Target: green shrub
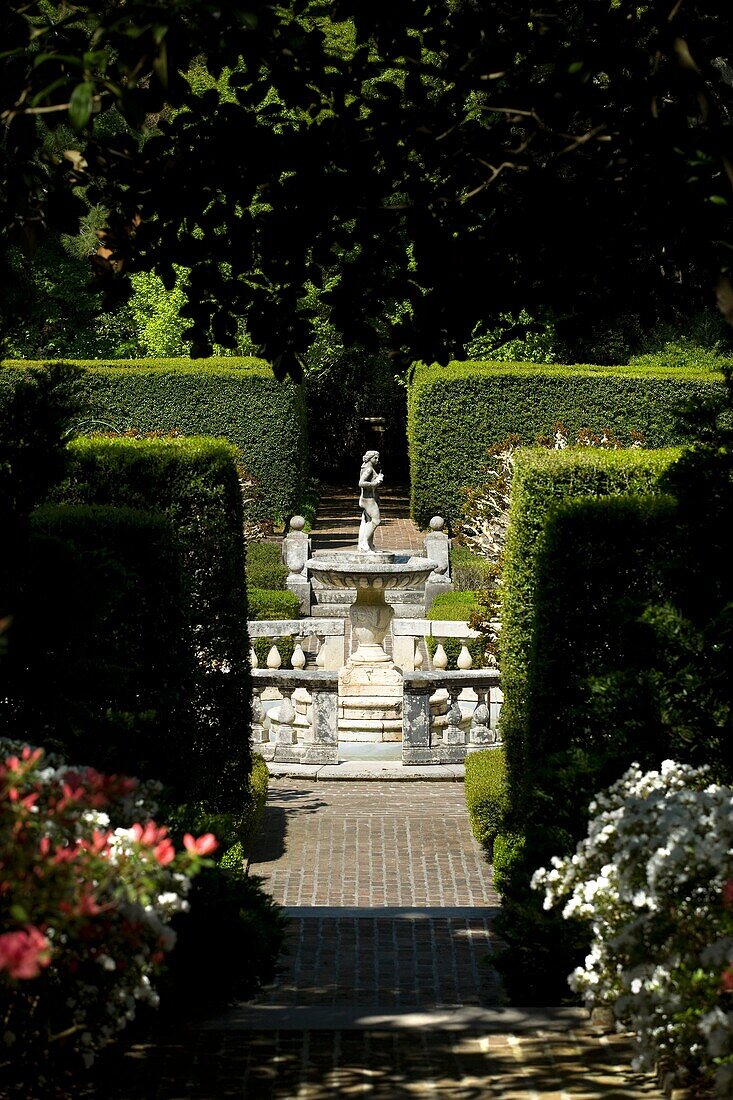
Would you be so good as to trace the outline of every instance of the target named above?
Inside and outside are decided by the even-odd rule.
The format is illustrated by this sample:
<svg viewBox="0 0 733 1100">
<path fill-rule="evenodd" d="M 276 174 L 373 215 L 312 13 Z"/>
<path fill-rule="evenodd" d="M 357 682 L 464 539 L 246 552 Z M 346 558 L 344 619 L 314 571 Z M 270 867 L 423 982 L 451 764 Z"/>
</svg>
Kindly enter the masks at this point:
<svg viewBox="0 0 733 1100">
<path fill-rule="evenodd" d="M 180 563 L 186 613 L 186 644 L 196 663 L 185 694 L 194 729 L 187 750 L 188 789 L 184 801 L 205 802 L 212 811 L 240 810 L 247 801 L 247 777 L 249 773 L 248 718 L 250 696 L 241 494 L 236 466 L 237 450 L 224 440 L 193 438 L 143 440 L 85 436 L 69 444 L 70 473 L 56 494 L 69 503 L 119 505 L 163 513 L 171 523 L 177 555 Z"/>
<path fill-rule="evenodd" d="M 307 454 L 304 398 L 300 387 L 290 382 L 276 382 L 268 363 L 250 358 L 223 357 L 204 360 L 175 359 L 80 361 L 77 365 L 83 368 L 82 387 L 87 405 L 86 419 L 79 421 L 79 429 L 167 433 L 175 430 L 186 435 L 224 437 L 240 449 L 243 466 L 256 483 L 258 497 L 247 510 L 250 518 L 285 521 L 298 509 L 306 478 Z M 33 364 L 21 361 L 5 361 L 4 368 L 24 370 Z"/>
<path fill-rule="evenodd" d="M 281 591 L 256 588 L 248 588 L 249 615 L 252 620 L 291 620 L 300 618 L 300 605 L 297 595 L 287 590 Z"/>
<path fill-rule="evenodd" d="M 649 447 L 662 447 L 682 441 L 677 413 L 681 403 L 702 401 L 720 381 L 720 375 L 709 370 L 666 366 L 663 358 L 657 359 L 657 366 L 560 366 L 475 362 L 419 366 L 414 373 L 408 397 L 408 433 L 410 453 L 412 518 L 423 527 L 436 512 L 455 524 L 461 515 L 461 488 L 478 482 L 488 446 L 517 434 L 526 443 L 532 443 L 538 435 L 545 435 L 552 424 L 562 419 L 572 437 L 582 427 L 597 432 L 607 428 L 623 439 L 633 430 L 643 432 Z"/>
<path fill-rule="evenodd" d="M 282 561 L 280 544 L 248 541 L 246 549 L 246 572 L 248 588 L 276 590 L 285 590 L 288 573 L 288 569 Z"/>
<path fill-rule="evenodd" d="M 453 544 L 450 551 L 451 571 L 451 579 L 456 589 L 461 592 L 471 592 L 479 588 L 492 586 L 495 582 L 495 564 L 464 546 Z"/>
<path fill-rule="evenodd" d="M 493 881 L 495 886 L 500 893 L 506 881 L 507 876 L 513 864 L 519 860 L 524 850 L 526 842 L 525 836 L 520 833 L 498 833 L 494 838 L 492 847 Z"/>
<path fill-rule="evenodd" d="M 436 596 L 427 614 L 428 620 L 437 620 L 465 622 L 476 612 L 481 610 L 473 592 L 450 591 Z M 464 642 L 455 638 L 448 638 L 441 641 L 448 660 L 448 668 L 454 670 Z M 472 657 L 474 667 L 480 667 L 484 664 L 485 641 L 484 636 L 474 639 L 466 640 L 465 644 Z M 439 643 L 434 637 L 428 637 L 426 641 L 427 650 L 432 659 Z"/>
<path fill-rule="evenodd" d="M 507 799 L 506 768 L 503 747 L 471 753 L 466 760 L 465 783 L 465 795 L 474 838 L 491 851 L 496 835 L 503 829 L 508 803 Z"/>
<path fill-rule="evenodd" d="M 180 563 L 170 522 L 163 516 L 125 508 L 98 506 L 46 506 L 33 513 L 29 561 L 30 575 L 26 598 L 17 610 L 17 628 L 10 656 L 13 668 L 14 721 L 21 735 L 71 759 L 80 759 L 103 771 L 158 779 L 182 796 L 189 789 L 191 761 L 185 755 L 192 727 L 186 696 L 193 669 L 192 655 L 185 645 L 186 614 Z"/>
<path fill-rule="evenodd" d="M 227 868 L 239 868 L 244 867 L 250 844 L 261 828 L 264 817 L 269 783 L 269 774 L 266 762 L 259 754 L 253 754 L 252 771 L 249 778 L 250 801 L 246 814 L 241 822 L 239 839 L 224 852 L 219 861 L 221 866 Z"/>
<path fill-rule="evenodd" d="M 171 926 L 178 938 L 167 969 L 159 984 L 162 1015 L 185 1020 L 207 1013 L 236 999 L 240 1001 L 248 1000 L 275 977 L 275 968 L 284 937 L 285 918 L 280 908 L 263 888 L 261 880 L 247 875 L 242 867 L 224 867 L 217 865 L 204 869 L 195 879 L 189 894 L 190 911 L 174 916 Z M 212 965 L 212 948 L 225 945 L 218 965 Z"/>
</svg>

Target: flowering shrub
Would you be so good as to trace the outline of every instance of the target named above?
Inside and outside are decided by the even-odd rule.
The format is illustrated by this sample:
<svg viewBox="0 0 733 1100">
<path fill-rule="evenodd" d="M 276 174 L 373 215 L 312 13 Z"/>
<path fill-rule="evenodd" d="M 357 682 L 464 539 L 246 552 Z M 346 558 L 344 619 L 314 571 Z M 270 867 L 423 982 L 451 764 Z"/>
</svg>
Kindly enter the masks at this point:
<svg viewBox="0 0 733 1100">
<path fill-rule="evenodd" d="M 4 1021 L 4 1043 L 11 1056 L 17 1043 L 45 1055 L 61 1047 L 77 1052 L 89 1066 L 98 1050 L 134 1018 L 138 1002 L 158 1003 L 152 982 L 176 939 L 168 924 L 173 915 L 187 908 L 186 896 L 193 878 L 217 843 L 213 835 L 184 836 L 184 850 L 177 853 L 165 827 L 155 824 L 154 785 L 128 778 L 49 762 L 41 750 L 23 746 L 10 751 L 6 742 L 0 756 L 0 991 Z"/>
<path fill-rule="evenodd" d="M 636 764 L 591 804 L 589 832 L 572 857 L 552 859 L 551 869 L 540 868 L 533 877 L 532 886 L 545 890 L 545 909 L 564 901 L 563 916 L 583 919 L 591 923 L 593 938 L 589 955 L 568 979 L 572 988 L 583 993 L 588 1003 L 613 1005 L 618 1018 L 637 1035 L 639 1067 L 669 1061 L 687 1074 L 711 1079 L 719 1096 L 731 1096 L 733 1084 L 733 788 L 709 783 L 709 772 L 666 760 L 659 771 L 642 772 Z"/>
</svg>

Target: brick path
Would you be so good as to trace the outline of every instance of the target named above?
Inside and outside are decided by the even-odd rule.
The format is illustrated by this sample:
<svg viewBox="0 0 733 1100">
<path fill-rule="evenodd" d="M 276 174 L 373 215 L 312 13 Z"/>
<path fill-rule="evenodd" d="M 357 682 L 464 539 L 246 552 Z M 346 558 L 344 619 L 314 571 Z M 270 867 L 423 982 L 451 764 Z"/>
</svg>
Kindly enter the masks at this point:
<svg viewBox="0 0 733 1100">
<path fill-rule="evenodd" d="M 206 1025 L 149 1048 L 139 1045 L 130 1051 L 106 1100 L 128 1097 L 149 1100 L 215 1100 L 232 1097 L 248 1100 L 329 1100 L 361 1095 L 374 1100 L 416 1100 L 439 1097 L 449 1100 L 568 1100 L 572 1098 L 660 1098 L 652 1079 L 630 1072 L 630 1052 L 623 1037 L 593 1034 L 579 1009 L 524 1011 L 501 1007 L 497 980 L 488 962 L 495 942 L 491 926 L 497 903 L 490 870 L 469 832 L 462 783 L 310 783 L 299 780 L 272 780 L 264 830 L 251 853 L 251 867 L 292 919 L 278 979 L 255 1002 L 234 1008 Z M 212 964 L 220 965 L 237 944 L 212 945 Z"/>
<path fill-rule="evenodd" d="M 358 505 L 359 489 L 341 486 L 325 488 L 319 503 L 316 522 L 312 531 L 312 546 L 314 551 L 354 548 L 357 544 L 361 513 Z M 375 533 L 375 549 L 380 550 L 410 550 L 419 552 L 424 550 L 424 536 L 409 518 L 409 489 L 403 486 L 385 486 L 380 491 L 380 509 L 382 522 Z"/>
</svg>

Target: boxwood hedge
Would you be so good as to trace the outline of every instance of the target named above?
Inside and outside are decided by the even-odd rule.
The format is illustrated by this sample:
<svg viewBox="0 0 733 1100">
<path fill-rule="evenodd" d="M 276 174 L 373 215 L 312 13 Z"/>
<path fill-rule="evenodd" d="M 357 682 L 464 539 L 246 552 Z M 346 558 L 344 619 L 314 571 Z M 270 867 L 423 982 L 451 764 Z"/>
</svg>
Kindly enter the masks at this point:
<svg viewBox="0 0 733 1100">
<path fill-rule="evenodd" d="M 268 363 L 252 358 L 225 357 L 202 360 L 176 359 L 89 361 L 73 361 L 73 365 L 83 368 L 81 388 L 86 400 L 86 412 L 77 425 L 79 430 L 124 432 L 132 429 L 142 433 L 178 431 L 184 435 L 224 437 L 240 449 L 243 466 L 257 483 L 258 497 L 247 511 L 253 519 L 287 520 L 300 506 L 306 480 L 307 448 L 305 403 L 301 387 L 289 382 L 277 382 Z M 18 369 L 42 365 L 21 361 L 4 361 L 3 368 Z"/>
<path fill-rule="evenodd" d="M 719 375 L 710 371 L 666 367 L 660 358 L 658 366 L 554 366 L 532 363 L 454 362 L 445 367 L 420 365 L 413 374 L 408 397 L 408 431 L 411 477 L 411 508 L 414 521 L 425 527 L 436 512 L 455 524 L 461 513 L 461 488 L 478 482 L 488 446 L 516 433 L 528 445 L 539 435 L 547 435 L 554 423 L 561 419 L 572 433 L 584 427 L 596 432 L 606 428 L 623 437 L 633 430 L 643 432 L 649 447 L 663 447 L 681 442 L 676 411 L 688 401 L 697 401 L 721 380 Z"/>
<path fill-rule="evenodd" d="M 66 503 L 116 505 L 162 513 L 171 523 L 182 572 L 188 646 L 196 661 L 186 696 L 196 723 L 188 750 L 189 800 L 200 800 L 216 811 L 241 809 L 248 800 L 247 779 L 250 763 L 248 742 L 249 678 L 242 502 L 236 466 L 237 449 L 223 439 L 171 438 L 144 440 L 90 436 L 76 439 L 69 445 L 70 471 L 55 496 Z"/>
</svg>

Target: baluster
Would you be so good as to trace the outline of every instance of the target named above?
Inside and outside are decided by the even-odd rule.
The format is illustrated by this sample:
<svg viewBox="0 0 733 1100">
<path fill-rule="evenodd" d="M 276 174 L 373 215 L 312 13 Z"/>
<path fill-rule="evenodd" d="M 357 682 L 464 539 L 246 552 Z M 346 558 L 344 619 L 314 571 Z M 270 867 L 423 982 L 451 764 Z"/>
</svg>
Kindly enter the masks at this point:
<svg viewBox="0 0 733 1100">
<path fill-rule="evenodd" d="M 464 642 L 456 662 L 458 669 L 466 671 L 472 667 L 473 663 L 473 659 L 466 644 Z"/>
<path fill-rule="evenodd" d="M 318 648 L 315 663 L 317 669 L 324 669 L 326 666 L 326 648 L 325 637 L 316 635 Z"/>
<path fill-rule="evenodd" d="M 446 670 L 448 663 L 448 658 L 442 643 L 443 639 L 439 639 L 438 644 L 432 659 L 434 669 L 441 671 Z"/>
<path fill-rule="evenodd" d="M 268 653 L 266 664 L 269 669 L 279 669 L 282 664 L 282 658 L 276 643 L 275 641 Z"/>
<path fill-rule="evenodd" d="M 490 727 L 490 716 L 488 703 L 489 699 L 489 691 L 477 687 L 478 702 L 471 720 L 469 739 L 471 745 L 480 745 L 493 744 L 496 739 L 495 733 Z"/>
<path fill-rule="evenodd" d="M 255 690 L 253 692 L 251 704 L 251 731 L 253 743 L 258 744 L 266 743 L 269 739 L 267 730 L 264 724 L 264 710 L 259 692 Z"/>
<path fill-rule="evenodd" d="M 258 660 L 256 652 L 253 646 L 250 649 L 249 654 L 250 666 L 252 670 L 258 668 Z"/>
<path fill-rule="evenodd" d="M 280 744 L 292 745 L 297 743 L 296 731 L 293 724 L 296 716 L 296 711 L 290 698 L 286 694 L 278 709 L 276 718 L 271 725 L 271 733 L 274 734 L 273 740 Z"/>
<path fill-rule="evenodd" d="M 418 638 L 415 642 L 414 666 L 416 670 L 421 670 L 423 666 L 424 662 L 423 654 L 420 639 Z"/>
<path fill-rule="evenodd" d="M 300 670 L 304 668 L 306 663 L 306 657 L 301 645 L 301 639 L 298 637 L 293 652 L 291 662 L 293 669 Z"/>
<path fill-rule="evenodd" d="M 444 743 L 458 745 L 466 743 L 466 735 L 460 724 L 462 717 L 461 711 L 458 702 L 458 698 L 461 689 L 458 687 L 453 687 L 449 685 L 448 690 L 450 699 L 450 703 L 447 713 L 447 724 L 444 733 Z"/>
</svg>

